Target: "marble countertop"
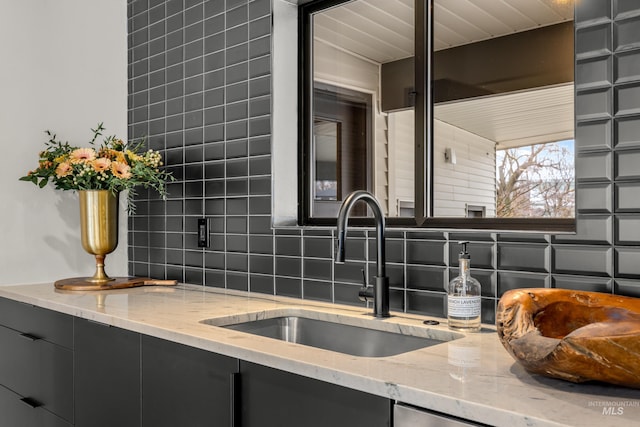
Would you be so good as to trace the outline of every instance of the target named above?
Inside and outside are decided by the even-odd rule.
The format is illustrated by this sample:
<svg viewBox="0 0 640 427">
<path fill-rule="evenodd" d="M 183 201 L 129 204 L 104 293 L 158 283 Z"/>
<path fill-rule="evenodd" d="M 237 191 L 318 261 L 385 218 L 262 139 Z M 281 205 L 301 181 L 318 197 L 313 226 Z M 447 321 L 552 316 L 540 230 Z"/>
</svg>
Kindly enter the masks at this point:
<svg viewBox="0 0 640 427">
<path fill-rule="evenodd" d="M 247 334 L 202 323 L 206 319 L 229 317 L 240 321 L 263 316 L 265 311 L 295 309 L 311 310 L 321 316 L 339 315 L 348 317 L 353 322 L 383 322 L 386 328 L 401 330 L 423 330 L 428 335 L 448 335 L 446 320 L 400 313 L 389 319 L 373 320 L 369 309 L 303 300 L 184 285 L 173 287 L 152 286 L 123 290 L 91 292 L 56 291 L 52 283 L 31 285 L 0 286 L 0 296 L 176 342 L 351 388 L 493 426 L 640 426 L 640 391 L 606 385 L 576 384 L 529 374 L 513 360 L 499 342 L 494 326 L 484 325 L 481 333 L 468 334 L 449 342 L 394 356 L 378 358 L 358 357 Z M 425 319 L 440 320 L 440 326 L 423 326 Z"/>
</svg>

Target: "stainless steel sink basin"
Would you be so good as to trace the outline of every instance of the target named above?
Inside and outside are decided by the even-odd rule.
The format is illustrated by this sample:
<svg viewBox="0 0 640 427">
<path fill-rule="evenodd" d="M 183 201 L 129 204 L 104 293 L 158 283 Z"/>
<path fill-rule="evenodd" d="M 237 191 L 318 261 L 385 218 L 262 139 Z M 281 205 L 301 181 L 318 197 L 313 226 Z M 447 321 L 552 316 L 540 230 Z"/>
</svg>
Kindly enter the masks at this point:
<svg viewBox="0 0 640 427">
<path fill-rule="evenodd" d="M 464 336 L 452 332 L 422 327 L 408 328 L 424 336 L 409 335 L 404 333 L 399 325 L 369 318 L 363 319 L 355 319 L 349 316 L 331 315 L 304 310 L 275 310 L 270 313 L 260 313 L 259 319 L 240 321 L 236 318 L 206 319 L 203 323 L 251 334 L 362 357 L 387 357 L 443 343 Z M 379 328 L 366 327 L 362 325 L 353 325 L 359 323 L 369 326 L 378 326 Z"/>
</svg>

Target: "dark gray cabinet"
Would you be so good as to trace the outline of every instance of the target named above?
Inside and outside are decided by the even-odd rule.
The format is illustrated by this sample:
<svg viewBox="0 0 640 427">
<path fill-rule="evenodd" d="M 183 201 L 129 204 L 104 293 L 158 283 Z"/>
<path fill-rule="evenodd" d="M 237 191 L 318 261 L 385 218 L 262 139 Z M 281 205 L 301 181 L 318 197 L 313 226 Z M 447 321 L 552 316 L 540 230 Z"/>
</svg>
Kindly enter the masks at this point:
<svg viewBox="0 0 640 427">
<path fill-rule="evenodd" d="M 388 399 L 176 343 L 0 298 L 0 424 L 15 427 L 176 427 L 227 427 L 350 426 L 382 427 L 391 426 L 392 402 Z"/>
<path fill-rule="evenodd" d="M 149 427 L 171 427 L 230 426 L 232 421 L 234 375 L 238 373 L 238 360 L 191 347 L 82 319 L 75 319 L 75 377 L 76 427 L 140 426 Z"/>
<path fill-rule="evenodd" d="M 7 299 L 0 298 L 0 413 L 9 426 L 67 426 L 73 424 L 73 356 L 72 343 L 73 317 Z"/>
<path fill-rule="evenodd" d="M 136 427 L 141 425 L 141 401 L 140 384 L 141 372 L 140 361 L 141 347 L 139 334 L 126 330 L 76 318 L 75 323 L 75 362 L 74 366 L 75 384 L 75 422 L 77 427 L 110 427 L 117 426 Z"/>
<path fill-rule="evenodd" d="M 147 427 L 180 427 L 232 426 L 234 413 L 233 409 L 238 403 L 234 398 L 234 391 L 238 370 L 238 360 L 191 347 L 148 336 L 142 336 L 142 426 Z"/>
<path fill-rule="evenodd" d="M 391 427 L 392 409 L 392 401 L 388 399 L 336 385 L 247 362 L 240 361 L 241 377 L 241 418 L 243 427 L 301 427 L 359 427 Z"/>
</svg>

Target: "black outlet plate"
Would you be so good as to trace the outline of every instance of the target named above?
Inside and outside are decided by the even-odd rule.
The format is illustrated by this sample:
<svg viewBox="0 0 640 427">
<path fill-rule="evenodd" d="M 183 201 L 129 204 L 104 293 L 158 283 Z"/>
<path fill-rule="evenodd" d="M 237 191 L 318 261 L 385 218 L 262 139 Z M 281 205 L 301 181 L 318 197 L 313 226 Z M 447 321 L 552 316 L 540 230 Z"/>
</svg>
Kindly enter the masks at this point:
<svg viewBox="0 0 640 427">
<path fill-rule="evenodd" d="M 198 247 L 205 247 L 203 248 L 209 247 L 209 235 L 208 218 L 198 218 L 198 227 L 197 225 L 198 234 L 197 238 L 198 240 Z"/>
</svg>

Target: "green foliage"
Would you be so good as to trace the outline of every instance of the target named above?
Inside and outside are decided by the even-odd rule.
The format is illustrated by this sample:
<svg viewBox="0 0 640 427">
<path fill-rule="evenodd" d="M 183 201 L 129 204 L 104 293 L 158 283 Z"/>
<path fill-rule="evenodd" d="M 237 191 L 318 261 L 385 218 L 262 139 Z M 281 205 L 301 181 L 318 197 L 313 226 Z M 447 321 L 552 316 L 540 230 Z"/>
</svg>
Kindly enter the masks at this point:
<svg viewBox="0 0 640 427">
<path fill-rule="evenodd" d="M 128 205 L 130 213 L 135 210 L 132 202 L 136 187 L 153 188 L 164 198 L 166 197 L 166 182 L 174 180 L 171 175 L 162 169 L 162 159 L 159 153 L 150 149 L 144 152 L 144 141 L 128 143 L 114 136 L 106 136 L 98 147 L 96 142 L 105 129 L 101 122 L 95 129 L 91 129 L 93 136 L 89 143 L 89 147 L 76 147 L 58 140 L 56 134 L 46 130 L 48 140 L 43 151 L 39 153 L 38 167 L 19 179 L 30 182 L 43 189 L 50 181 L 58 190 L 109 190 L 115 193 L 128 190 Z"/>
</svg>

